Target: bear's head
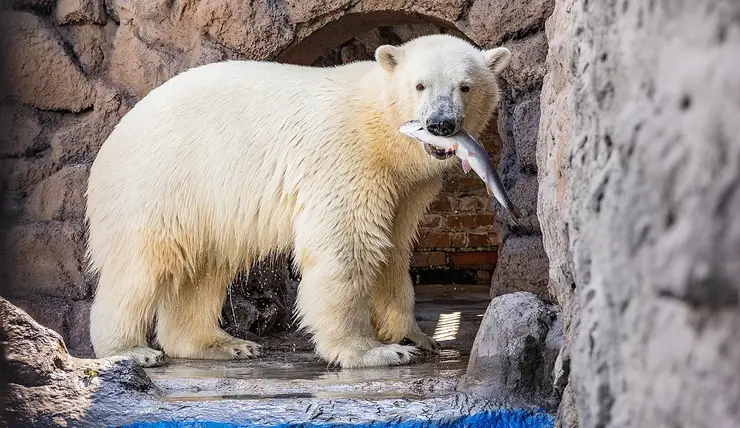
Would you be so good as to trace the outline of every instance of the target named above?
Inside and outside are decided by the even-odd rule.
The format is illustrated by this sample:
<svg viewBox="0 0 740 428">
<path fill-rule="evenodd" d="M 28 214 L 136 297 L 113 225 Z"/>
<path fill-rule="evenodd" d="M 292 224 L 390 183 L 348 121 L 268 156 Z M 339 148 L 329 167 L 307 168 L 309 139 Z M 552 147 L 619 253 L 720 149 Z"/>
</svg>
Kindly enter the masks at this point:
<svg viewBox="0 0 740 428">
<path fill-rule="evenodd" d="M 488 50 L 480 50 L 464 40 L 448 35 L 439 34 L 419 37 L 400 46 L 384 45 L 377 48 L 375 58 L 386 74 L 388 84 L 383 89 L 384 95 L 397 114 L 404 116 L 398 118 L 400 122 L 415 119 L 420 121 L 430 133 L 440 136 L 449 136 L 463 130 L 476 134 L 481 132 L 492 115 L 499 99 L 497 75 L 508 66 L 511 55 L 508 49 L 501 47 Z"/>
</svg>

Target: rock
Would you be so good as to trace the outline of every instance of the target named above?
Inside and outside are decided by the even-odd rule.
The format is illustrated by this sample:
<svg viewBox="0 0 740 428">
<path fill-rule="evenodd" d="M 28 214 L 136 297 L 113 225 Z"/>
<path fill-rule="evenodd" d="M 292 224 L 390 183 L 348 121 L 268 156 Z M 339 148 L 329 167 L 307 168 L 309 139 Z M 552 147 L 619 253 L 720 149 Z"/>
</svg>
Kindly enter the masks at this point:
<svg viewBox="0 0 740 428">
<path fill-rule="evenodd" d="M 39 121 L 38 115 L 31 109 L 2 105 L 0 108 L 0 123 L 6 131 L 0 133 L 0 156 L 25 156 L 34 154 L 44 147 L 44 142 L 41 136 L 43 128 Z"/>
<path fill-rule="evenodd" d="M 581 426 L 625 427 L 633 426 L 740 427 L 740 371 L 740 223 L 736 220 L 740 207 L 740 106 L 735 95 L 740 90 L 739 23 L 740 4 L 733 1 L 701 1 L 670 3 L 561 0 L 547 26 L 550 43 L 547 75 L 544 79 L 538 161 L 540 181 L 539 204 L 545 248 L 550 258 L 552 287 L 565 312 L 564 359 L 570 359 L 570 379 L 565 391 L 572 390 L 572 397 L 562 403 L 559 418 L 569 427 L 576 419 Z"/>
<path fill-rule="evenodd" d="M 65 334 L 66 317 L 70 306 L 68 302 L 61 298 L 39 295 L 39 294 L 20 299 L 10 297 L 9 301 L 20 309 L 24 311 L 37 322 L 46 328 L 52 330 L 62 338 Z"/>
<path fill-rule="evenodd" d="M 555 428 L 580 428 L 577 411 L 575 411 L 575 397 L 571 386 L 569 385 L 565 387 L 558 409 L 558 418 L 556 419 Z"/>
<path fill-rule="evenodd" d="M 68 362 L 68 356 L 66 347 L 59 334 L 38 324 L 29 316 L 18 308 L 10 304 L 7 300 L 0 298 L 0 313 L 3 320 L 2 328 L 3 340 L 5 347 L 5 357 L 8 371 L 5 375 L 5 381 L 28 387 L 50 384 L 52 375 L 57 370 L 64 369 Z"/>
<path fill-rule="evenodd" d="M 50 14 L 54 6 L 56 0 L 10 0 L 7 2 L 13 9 L 22 10 L 32 10 L 43 15 L 47 15 Z"/>
<path fill-rule="evenodd" d="M 73 24 L 87 24 L 91 23 L 100 24 L 105 24 L 107 19 L 105 7 L 103 0 L 57 0 L 56 4 L 55 15 L 57 22 L 62 25 Z"/>
<path fill-rule="evenodd" d="M 507 39 L 514 38 L 517 34 L 540 26 L 551 14 L 555 0 L 532 0 L 524 2 L 488 1 L 474 1 L 460 21 L 456 22 L 456 27 L 482 46 L 489 48 L 499 45 Z"/>
<path fill-rule="evenodd" d="M 51 161 L 45 157 L 33 157 L 29 158 L 12 158 L 0 159 L 0 176 L 2 181 L 0 187 L 7 192 L 28 192 L 32 189 L 45 178 L 53 174 L 55 168 Z"/>
<path fill-rule="evenodd" d="M 522 217 L 516 226 L 508 220 L 503 224 L 510 230 L 515 230 L 519 234 L 540 234 L 539 219 L 537 215 L 537 199 L 538 185 L 537 178 L 534 174 L 537 170 L 535 163 L 536 157 L 537 135 L 539 124 L 539 90 L 535 89 L 520 91 L 507 85 L 502 89 L 502 111 L 498 116 L 498 127 L 500 138 L 501 153 L 498 169 L 504 185 L 513 204 L 520 210 Z M 498 218 L 507 219 L 508 215 L 498 203 L 495 207 Z"/>
<path fill-rule="evenodd" d="M 579 328 L 580 301 L 577 295 L 577 287 L 574 277 L 574 262 L 570 248 L 569 218 L 566 203 L 567 194 L 566 181 L 567 143 L 573 129 L 573 86 L 576 81 L 574 71 L 577 65 L 576 52 L 578 45 L 573 42 L 580 25 L 581 14 L 574 9 L 576 0 L 557 0 L 552 16 L 546 22 L 546 33 L 548 41 L 547 73 L 543 79 L 541 99 L 542 113 L 538 137 L 537 154 L 539 191 L 538 196 L 538 210 L 545 251 L 548 255 L 550 280 L 548 287 L 561 307 L 565 331 L 560 358 L 570 362 L 570 348 Z M 564 390 L 558 413 L 558 424 L 563 427 L 579 426 L 573 386 L 569 382 L 569 372 L 564 381 Z"/>
<path fill-rule="evenodd" d="M 263 2 L 224 2 L 217 0 L 206 0 L 198 3 L 194 18 L 196 24 L 208 37 L 227 48 L 245 55 L 251 59 L 265 60 L 270 58 L 288 46 L 294 39 L 294 28 L 280 2 L 271 4 Z M 242 25 L 249 21 L 249 26 Z"/>
<path fill-rule="evenodd" d="M 502 219 L 505 223 L 506 231 L 503 235 L 504 239 L 511 233 L 522 234 L 531 234 L 538 235 L 540 232 L 539 219 L 537 215 L 537 199 L 538 185 L 536 176 L 529 174 L 512 175 L 517 178 L 511 186 L 507 188 L 507 194 L 514 205 L 519 209 L 522 216 L 516 225 L 512 223 L 506 211 L 500 204 L 496 203 L 494 207 L 497 219 Z"/>
<path fill-rule="evenodd" d="M 106 27 L 99 25 L 70 25 L 68 26 L 59 27 L 59 31 L 71 47 L 84 72 L 89 75 L 93 75 L 101 69 L 105 61 L 106 53 L 112 49 L 106 33 Z"/>
<path fill-rule="evenodd" d="M 132 107 L 132 103 L 124 98 L 116 91 L 101 85 L 97 89 L 97 94 L 93 111 L 84 115 L 79 116 L 71 123 L 57 130 L 51 137 L 50 143 L 51 149 L 51 160 L 57 165 L 69 163 L 87 164 L 92 163 L 100 147 L 107 138 L 123 115 Z"/>
<path fill-rule="evenodd" d="M 132 406 L 150 391 L 157 391 L 142 369 L 130 360 L 118 358 L 95 360 L 82 360 L 69 356 L 64 342 L 57 333 L 36 323 L 30 316 L 4 299 L 0 297 L 0 340 L 4 347 L 4 358 L 2 370 L 4 389 L 3 400 L 4 416 L 9 426 L 92 426 L 101 421 L 95 419 L 100 410 L 94 409 L 93 404 L 113 410 Z"/>
<path fill-rule="evenodd" d="M 506 84 L 502 89 L 502 103 L 504 107 L 498 117 L 498 126 L 501 137 L 501 168 L 506 170 L 501 173 L 508 181 L 514 181 L 518 178 L 507 176 L 523 173 L 537 173 L 537 164 L 536 160 L 538 135 L 540 119 L 539 104 L 540 93 L 539 89 L 520 91 Z"/>
<path fill-rule="evenodd" d="M 23 298 L 9 298 L 10 302 L 24 311 L 35 320 L 45 327 L 53 330 L 60 335 L 68 346 L 69 353 L 75 356 L 93 357 L 93 353 L 89 335 L 89 317 L 91 301 L 78 301 L 57 297 L 46 296 L 37 293 L 29 299 Z"/>
<path fill-rule="evenodd" d="M 81 222 L 37 222 L 16 225 L 5 232 L 0 253 L 0 287 L 4 288 L 3 293 L 15 295 L 23 294 L 27 296 L 39 293 L 50 296 L 81 299 L 90 295 L 82 273 L 82 268 L 84 257 L 84 229 Z"/>
<path fill-rule="evenodd" d="M 556 398 L 553 393 L 552 378 L 552 368 L 560 346 L 557 338 L 558 332 L 549 333 L 551 329 L 558 330 L 557 313 L 549 308 L 532 293 L 524 292 L 517 292 L 496 297 L 492 300 L 483 318 L 472 349 L 466 373 L 461 380 L 457 390 L 483 395 L 509 406 L 535 405 L 550 408 L 557 406 Z"/>
<path fill-rule="evenodd" d="M 89 333 L 90 325 L 90 311 L 92 302 L 88 300 L 76 301 L 71 304 L 66 319 L 67 330 L 65 332 L 64 339 L 68 346 L 70 352 L 73 356 L 93 358 L 94 354 Z"/>
<path fill-rule="evenodd" d="M 116 23 L 120 24 L 120 19 L 116 5 L 120 3 L 115 0 L 104 0 L 105 7 L 107 15 Z"/>
<path fill-rule="evenodd" d="M 53 220 L 80 219 L 84 218 L 85 208 L 85 194 L 89 172 L 89 165 L 67 165 L 50 177 L 41 182 L 26 200 L 26 212 L 36 220 Z"/>
<path fill-rule="evenodd" d="M 0 66 L 0 74 L 7 81 L 12 81 L 13 85 L 3 85 L 1 98 L 10 97 L 22 103 L 30 104 L 40 109 L 79 112 L 90 107 L 94 99 L 94 86 L 77 67 L 65 50 L 63 42 L 57 33 L 36 16 L 28 12 L 1 11 L 0 16 L 0 28 L 4 29 L 0 34 L 0 46 L 2 46 L 3 59 Z"/>
<path fill-rule="evenodd" d="M 540 119 L 540 113 L 539 90 L 526 97 L 521 98 L 519 102 L 515 107 L 513 113 L 513 140 L 518 162 L 521 169 L 529 173 L 536 173 L 537 169 L 536 158 L 536 151 Z"/>
<path fill-rule="evenodd" d="M 224 329 L 234 336 L 249 339 L 255 335 L 262 336 L 287 330 L 289 326 L 297 293 L 298 282 L 292 278 L 289 261 L 285 258 L 281 258 L 272 262 L 255 263 L 248 275 L 242 274 L 238 275 L 232 283 L 222 311 L 223 325 Z"/>
<path fill-rule="evenodd" d="M 131 24 L 122 24 L 118 29 L 113 45 L 108 73 L 110 80 L 138 100 L 185 68 L 182 59 L 161 51 L 154 49 L 137 35 L 138 29 Z"/>
<path fill-rule="evenodd" d="M 548 273 L 548 260 L 542 244 L 542 237 L 538 235 L 526 235 L 522 236 L 509 236 L 499 248 L 498 261 L 491 283 L 491 296 L 495 297 L 518 291 L 525 291 L 533 293 L 543 300 L 548 302 L 553 300 L 548 289 L 549 278 Z"/>
<path fill-rule="evenodd" d="M 547 39 L 543 31 L 539 31 L 522 39 L 509 40 L 502 45 L 509 49 L 512 55 L 509 66 L 501 73 L 501 78 L 511 86 L 520 89 L 526 89 L 541 85 L 546 69 L 545 64 L 548 48 Z"/>
</svg>

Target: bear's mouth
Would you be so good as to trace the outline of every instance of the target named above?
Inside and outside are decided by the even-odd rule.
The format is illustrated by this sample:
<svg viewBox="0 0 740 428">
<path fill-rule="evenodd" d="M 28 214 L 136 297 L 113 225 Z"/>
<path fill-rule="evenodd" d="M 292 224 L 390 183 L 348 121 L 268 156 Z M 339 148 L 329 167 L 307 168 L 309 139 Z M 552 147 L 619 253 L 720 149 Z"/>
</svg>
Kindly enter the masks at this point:
<svg viewBox="0 0 740 428">
<path fill-rule="evenodd" d="M 455 152 L 449 152 L 438 148 L 434 146 L 427 143 L 423 143 L 424 148 L 427 153 L 434 158 L 440 160 L 444 160 L 450 158 Z"/>
</svg>

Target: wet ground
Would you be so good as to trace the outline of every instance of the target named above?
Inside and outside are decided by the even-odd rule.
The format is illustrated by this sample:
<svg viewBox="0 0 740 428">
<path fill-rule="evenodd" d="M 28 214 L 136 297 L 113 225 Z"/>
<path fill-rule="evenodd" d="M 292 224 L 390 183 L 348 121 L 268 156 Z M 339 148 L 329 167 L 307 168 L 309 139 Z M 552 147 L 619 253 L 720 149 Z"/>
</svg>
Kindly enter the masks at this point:
<svg viewBox="0 0 740 428">
<path fill-rule="evenodd" d="M 114 383 L 101 387 L 87 417 L 91 424 L 77 426 L 121 426 L 133 428 L 365 428 L 447 428 L 456 427 L 479 428 L 552 428 L 553 416 L 529 405 L 513 407 L 501 398 L 481 397 L 455 390 L 460 378 L 466 371 L 468 356 L 489 300 L 487 287 L 466 286 L 424 286 L 418 288 L 416 313 L 421 328 L 440 342 L 442 349 L 438 355 L 420 355 L 412 365 L 367 369 L 332 369 L 314 356 L 308 337 L 291 334 L 263 339 L 264 355 L 254 360 L 216 362 L 211 361 L 169 360 L 164 367 L 145 369 L 154 384 L 134 393 L 121 393 Z M 135 387 L 146 383 L 134 376 L 135 382 L 126 381 Z M 122 366 L 130 374 L 136 371 Z"/>
<path fill-rule="evenodd" d="M 488 287 L 466 285 L 458 286 L 430 286 L 417 287 L 417 319 L 422 330 L 436 339 L 442 347 L 439 355 L 421 354 L 411 365 L 368 369 L 345 369 L 331 368 L 313 354 L 308 338 L 302 335 L 288 334 L 263 340 L 264 356 L 254 360 L 224 361 L 170 360 L 166 366 L 146 369 L 147 374 L 163 393 L 161 400 L 167 402 L 182 402 L 228 400 L 251 400 L 313 398 L 346 398 L 370 400 L 389 399 L 424 399 L 452 393 L 459 378 L 465 371 L 470 350 L 483 315 L 489 302 Z"/>
</svg>

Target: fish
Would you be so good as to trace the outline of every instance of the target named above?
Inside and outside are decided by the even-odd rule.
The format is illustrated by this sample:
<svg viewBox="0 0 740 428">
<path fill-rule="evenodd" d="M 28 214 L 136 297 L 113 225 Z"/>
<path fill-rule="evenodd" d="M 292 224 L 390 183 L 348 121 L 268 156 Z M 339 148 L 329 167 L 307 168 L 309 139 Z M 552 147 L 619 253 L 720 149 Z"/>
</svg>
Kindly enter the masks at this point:
<svg viewBox="0 0 740 428">
<path fill-rule="evenodd" d="M 472 169 L 484 181 L 489 196 L 493 196 L 505 209 L 516 225 L 521 218 L 521 213 L 513 204 L 504 190 L 503 185 L 488 153 L 482 144 L 468 132 L 461 131 L 451 136 L 444 137 L 436 136 L 428 132 L 418 120 L 412 120 L 403 124 L 399 129 L 402 134 L 450 153 L 454 153 L 461 161 L 463 170 L 467 174 Z"/>
</svg>

